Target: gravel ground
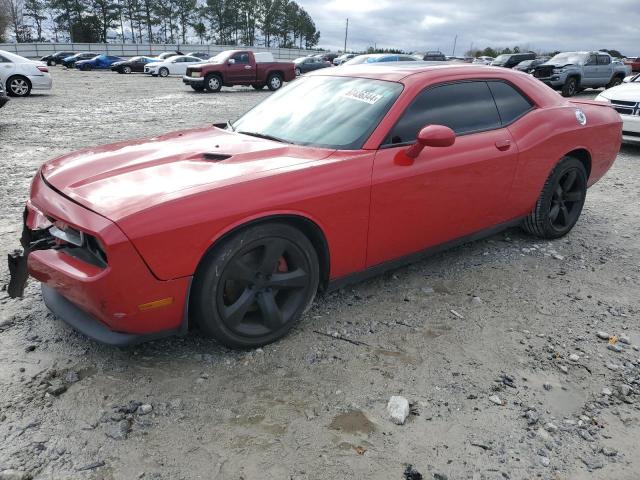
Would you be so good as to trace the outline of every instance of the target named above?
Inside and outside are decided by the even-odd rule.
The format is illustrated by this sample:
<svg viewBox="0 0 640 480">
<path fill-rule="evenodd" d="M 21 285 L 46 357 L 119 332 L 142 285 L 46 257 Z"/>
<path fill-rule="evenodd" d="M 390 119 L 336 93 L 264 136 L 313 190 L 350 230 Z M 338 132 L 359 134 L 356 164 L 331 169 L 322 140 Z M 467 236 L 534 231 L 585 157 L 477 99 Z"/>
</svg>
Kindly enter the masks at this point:
<svg viewBox="0 0 640 480">
<path fill-rule="evenodd" d="M 0 293 L 0 478 L 73 479 L 446 479 L 633 479 L 640 470 L 640 305 L 640 149 L 624 146 L 610 173 L 590 190 L 582 217 L 570 236 L 555 242 L 542 242 L 514 229 L 320 298 L 292 334 L 275 344 L 250 352 L 231 352 L 196 334 L 154 342 L 127 350 L 103 347 L 81 336 L 46 312 L 36 283 L 31 281 L 24 299 L 13 300 Z M 197 94 L 176 79 L 54 69 L 54 91 L 11 101 L 0 113 L 0 251 L 3 256 L 17 246 L 21 214 L 31 176 L 45 160 L 79 148 L 216 122 L 234 117 L 269 94 L 244 88 L 225 89 L 219 94 Z M 405 424 L 394 424 L 386 409 L 390 396 L 403 396 L 411 405 Z M 6 284 L 8 271 L 0 266 L 0 284 Z"/>
</svg>

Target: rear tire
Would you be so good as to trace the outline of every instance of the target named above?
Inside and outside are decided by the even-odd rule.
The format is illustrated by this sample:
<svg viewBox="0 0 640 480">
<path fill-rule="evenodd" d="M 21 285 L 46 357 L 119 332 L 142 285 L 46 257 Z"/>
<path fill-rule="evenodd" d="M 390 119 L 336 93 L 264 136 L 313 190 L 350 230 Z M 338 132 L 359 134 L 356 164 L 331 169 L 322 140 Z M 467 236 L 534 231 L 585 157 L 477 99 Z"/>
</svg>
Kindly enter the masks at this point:
<svg viewBox="0 0 640 480">
<path fill-rule="evenodd" d="M 208 252 L 200 263 L 194 278 L 190 303 L 190 311 L 203 333 L 214 338 L 220 343 L 231 348 L 255 348 L 272 342 L 286 335 L 299 320 L 313 300 L 319 284 L 319 270 L 317 254 L 309 239 L 297 229 L 282 223 L 267 223 L 246 228 L 225 240 Z"/>
<path fill-rule="evenodd" d="M 7 95 L 14 97 L 26 97 L 30 94 L 32 87 L 31 83 L 28 78 L 20 75 L 16 75 L 9 78 L 6 83 L 6 89 Z"/>
<path fill-rule="evenodd" d="M 574 157 L 563 157 L 550 174 L 545 184 L 533 210 L 523 222 L 523 229 L 527 232 L 538 237 L 546 239 L 554 239 L 566 235 L 575 225 L 581 213 L 586 196 L 587 184 L 587 175 L 584 165 Z"/>
<path fill-rule="evenodd" d="M 570 77 L 565 83 L 562 88 L 561 92 L 563 97 L 571 97 L 577 93 L 578 89 L 578 80 L 574 77 Z"/>
<path fill-rule="evenodd" d="M 270 74 L 267 80 L 267 85 L 270 91 L 275 91 L 282 87 L 283 80 L 281 75 L 277 73 Z"/>
<path fill-rule="evenodd" d="M 220 91 L 222 87 L 222 80 L 220 76 L 216 74 L 210 74 L 205 77 L 204 87 L 207 92 L 215 93 Z"/>
</svg>

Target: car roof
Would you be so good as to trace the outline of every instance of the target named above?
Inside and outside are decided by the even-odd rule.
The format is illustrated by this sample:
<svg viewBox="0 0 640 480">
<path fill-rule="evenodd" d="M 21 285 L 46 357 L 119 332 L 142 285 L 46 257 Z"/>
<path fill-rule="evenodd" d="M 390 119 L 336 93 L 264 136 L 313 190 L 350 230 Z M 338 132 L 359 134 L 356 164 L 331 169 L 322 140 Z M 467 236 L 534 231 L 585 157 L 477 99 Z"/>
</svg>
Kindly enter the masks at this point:
<svg viewBox="0 0 640 480">
<path fill-rule="evenodd" d="M 368 78 L 398 82 L 412 75 L 426 75 L 430 73 L 445 73 L 449 70 L 453 73 L 475 74 L 486 76 L 487 72 L 492 70 L 502 73 L 506 69 L 483 66 L 476 66 L 471 64 L 453 63 L 433 62 L 398 62 L 378 63 L 351 65 L 345 65 L 335 69 L 327 69 L 317 70 L 309 73 L 308 76 L 333 76 L 356 77 Z"/>
</svg>

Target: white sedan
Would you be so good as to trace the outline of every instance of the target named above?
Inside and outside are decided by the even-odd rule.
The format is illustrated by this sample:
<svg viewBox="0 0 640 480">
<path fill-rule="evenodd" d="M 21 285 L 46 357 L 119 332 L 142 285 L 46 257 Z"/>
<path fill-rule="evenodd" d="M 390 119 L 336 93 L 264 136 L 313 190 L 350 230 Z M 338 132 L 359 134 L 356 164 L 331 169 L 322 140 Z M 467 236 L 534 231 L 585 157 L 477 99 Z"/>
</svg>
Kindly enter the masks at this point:
<svg viewBox="0 0 640 480">
<path fill-rule="evenodd" d="M 153 75 L 154 76 L 166 77 L 169 75 L 184 75 L 188 66 L 194 63 L 203 61 L 202 59 L 195 57 L 183 55 L 176 55 L 163 60 L 149 63 L 144 66 L 144 73 Z"/>
<path fill-rule="evenodd" d="M 637 75 L 628 82 L 605 90 L 596 97 L 596 100 L 610 103 L 613 108 L 619 113 L 623 121 L 623 142 L 629 143 L 640 144 L 640 75 Z"/>
<path fill-rule="evenodd" d="M 0 50 L 0 80 L 4 85 L 9 96 L 25 97 L 29 95 L 32 89 L 49 90 L 52 86 L 52 79 L 44 62 L 31 60 L 4 50 Z"/>
</svg>

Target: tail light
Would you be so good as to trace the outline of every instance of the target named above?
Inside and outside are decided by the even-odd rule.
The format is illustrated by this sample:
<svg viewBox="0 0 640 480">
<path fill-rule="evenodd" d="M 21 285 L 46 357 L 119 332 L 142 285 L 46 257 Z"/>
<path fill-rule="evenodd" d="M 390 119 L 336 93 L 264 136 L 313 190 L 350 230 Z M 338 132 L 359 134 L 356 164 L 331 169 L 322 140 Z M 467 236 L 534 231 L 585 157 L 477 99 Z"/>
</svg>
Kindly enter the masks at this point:
<svg viewBox="0 0 640 480">
<path fill-rule="evenodd" d="M 46 72 L 45 73 L 49 72 L 48 67 L 44 66 L 37 66 L 37 69 L 42 72 Z"/>
</svg>

